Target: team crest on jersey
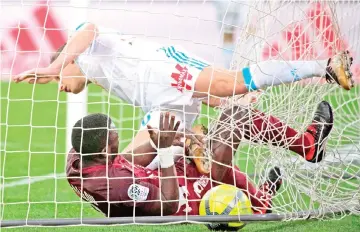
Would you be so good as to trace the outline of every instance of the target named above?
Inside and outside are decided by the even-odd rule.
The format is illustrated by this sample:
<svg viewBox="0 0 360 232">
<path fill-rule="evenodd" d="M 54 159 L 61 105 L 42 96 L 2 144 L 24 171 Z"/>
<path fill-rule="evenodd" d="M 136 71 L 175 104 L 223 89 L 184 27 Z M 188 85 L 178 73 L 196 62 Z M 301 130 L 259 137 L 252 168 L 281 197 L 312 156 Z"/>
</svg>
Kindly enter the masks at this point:
<svg viewBox="0 0 360 232">
<path fill-rule="evenodd" d="M 144 186 L 142 186 L 138 184 L 132 184 L 128 189 L 128 194 L 129 198 L 135 201 L 145 201 L 147 198 L 149 192 L 149 188 Z"/>
<path fill-rule="evenodd" d="M 171 83 L 171 86 L 174 87 L 181 92 L 183 92 L 184 88 L 187 90 L 192 90 L 192 87 L 185 82 L 187 80 L 192 80 L 192 76 L 188 71 L 187 67 L 186 66 L 182 67 L 182 66 L 178 64 L 174 67 L 178 70 L 179 73 L 172 73 L 171 76 L 175 81 L 175 83 Z"/>
</svg>

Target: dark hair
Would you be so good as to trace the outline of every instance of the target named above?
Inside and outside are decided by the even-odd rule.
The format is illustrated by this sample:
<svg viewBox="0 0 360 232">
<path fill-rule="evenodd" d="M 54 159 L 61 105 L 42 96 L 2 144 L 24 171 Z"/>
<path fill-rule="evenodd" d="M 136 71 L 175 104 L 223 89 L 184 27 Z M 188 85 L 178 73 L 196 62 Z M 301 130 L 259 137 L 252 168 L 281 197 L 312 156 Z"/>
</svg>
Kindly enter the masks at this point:
<svg viewBox="0 0 360 232">
<path fill-rule="evenodd" d="M 72 130 L 72 134 L 71 138 L 72 142 L 72 145 L 76 152 L 83 154 L 100 153 L 104 149 L 107 144 L 108 136 L 111 123 L 111 118 L 106 115 L 97 113 L 95 114 L 91 114 L 84 117 L 76 122 Z M 94 158 L 94 156 L 84 156 L 83 159 L 90 159 Z"/>
<path fill-rule="evenodd" d="M 53 54 L 50 58 L 50 63 L 53 63 L 58 57 L 62 52 L 64 48 L 67 44 L 68 43 L 64 43 L 60 48 L 59 47 L 55 54 Z"/>
</svg>

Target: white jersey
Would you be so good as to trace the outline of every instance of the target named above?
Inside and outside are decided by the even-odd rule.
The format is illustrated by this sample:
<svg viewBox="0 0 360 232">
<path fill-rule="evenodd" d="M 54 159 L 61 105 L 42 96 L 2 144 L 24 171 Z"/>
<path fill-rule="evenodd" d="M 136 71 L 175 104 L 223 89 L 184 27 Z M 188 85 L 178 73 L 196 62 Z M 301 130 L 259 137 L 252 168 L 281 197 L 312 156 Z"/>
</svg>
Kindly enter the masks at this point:
<svg viewBox="0 0 360 232">
<path fill-rule="evenodd" d="M 141 107 L 146 114 L 156 108 L 162 108 L 178 110 L 182 112 L 190 113 L 189 120 L 183 117 L 184 121 L 194 121 L 200 109 L 200 101 L 192 98 L 195 83 L 198 76 L 202 69 L 207 66 L 206 62 L 186 52 L 181 48 L 173 46 L 164 46 L 151 41 L 131 36 L 125 36 L 111 29 L 98 28 L 99 32 L 98 35 L 89 48 L 76 59 L 76 62 L 84 74 L 91 82 L 100 86 L 114 95 L 130 104 Z"/>
</svg>

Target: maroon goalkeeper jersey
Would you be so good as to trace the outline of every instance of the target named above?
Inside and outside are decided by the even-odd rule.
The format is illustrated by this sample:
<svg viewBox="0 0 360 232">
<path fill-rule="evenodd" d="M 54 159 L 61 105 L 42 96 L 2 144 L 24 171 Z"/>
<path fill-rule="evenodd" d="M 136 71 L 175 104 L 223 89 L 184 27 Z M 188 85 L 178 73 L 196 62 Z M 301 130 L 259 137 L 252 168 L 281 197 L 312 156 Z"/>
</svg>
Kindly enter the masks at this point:
<svg viewBox="0 0 360 232">
<path fill-rule="evenodd" d="M 159 175 L 158 171 L 149 170 L 141 166 L 132 164 L 120 155 L 117 156 L 112 164 L 106 165 L 95 165 L 84 168 L 80 171 L 78 166 L 80 161 L 79 156 L 72 150 L 69 154 L 67 160 L 67 175 L 69 183 L 79 197 L 91 203 L 93 207 L 104 213 L 108 217 L 135 216 L 146 216 L 147 207 L 151 207 L 148 201 L 159 201 Z M 175 165 L 179 183 L 179 207 L 176 215 L 197 215 L 199 210 L 199 204 L 202 197 L 210 188 L 211 185 L 209 177 L 199 173 L 193 163 L 183 159 L 179 159 Z M 183 174 L 186 169 L 186 178 Z"/>
</svg>

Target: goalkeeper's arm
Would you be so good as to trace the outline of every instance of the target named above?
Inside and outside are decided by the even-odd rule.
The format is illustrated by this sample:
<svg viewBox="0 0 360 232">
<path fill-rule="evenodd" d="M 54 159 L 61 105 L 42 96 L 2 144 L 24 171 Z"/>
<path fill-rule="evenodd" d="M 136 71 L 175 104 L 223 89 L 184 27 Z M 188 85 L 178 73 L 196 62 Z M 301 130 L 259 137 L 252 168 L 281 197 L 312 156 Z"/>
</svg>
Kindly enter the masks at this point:
<svg viewBox="0 0 360 232">
<path fill-rule="evenodd" d="M 132 179 L 136 174 L 122 168 L 112 166 L 109 172 L 114 175 L 109 178 L 109 194 L 106 190 L 103 197 L 107 198 L 107 194 L 109 195 L 110 201 L 117 202 L 122 202 L 118 204 L 130 207 L 137 207 L 131 214 L 135 213 L 136 216 L 138 212 L 144 216 L 152 216 L 171 215 L 177 212 L 179 205 L 179 185 L 174 164 L 169 167 L 165 168 L 161 168 L 160 186 L 157 186 L 150 182 L 150 178 L 138 179 Z M 100 186 L 104 184 L 102 180 L 99 184 Z M 117 209 L 121 210 L 121 206 Z M 171 155 L 170 153 L 165 155 Z"/>
<path fill-rule="evenodd" d="M 148 125 L 149 132 L 151 140 L 156 147 L 155 143 L 158 143 L 157 151 L 160 161 L 161 173 L 161 177 L 160 188 L 156 192 L 154 186 L 151 188 L 155 191 L 150 195 L 154 197 L 162 202 L 154 201 L 146 206 L 143 210 L 150 215 L 159 215 L 166 214 L 164 215 L 174 214 L 177 210 L 179 195 L 178 185 L 178 181 L 175 170 L 174 163 L 173 153 L 171 147 L 176 136 L 176 133 L 180 124 L 179 120 L 175 125 L 175 116 L 171 116 L 168 112 L 164 114 L 162 112 L 160 118 L 160 126 L 159 124 L 160 131 L 152 128 Z"/>
<path fill-rule="evenodd" d="M 95 24 L 91 23 L 84 23 L 79 27 L 75 33 L 68 41 L 65 45 L 63 49 L 64 53 L 60 53 L 58 57 L 53 61 L 49 67 L 50 68 L 56 69 L 60 69 L 63 67 L 65 67 L 73 61 L 82 53 L 87 49 L 97 36 L 98 32 L 97 26 Z"/>
<path fill-rule="evenodd" d="M 26 71 L 13 77 L 13 79 L 16 83 L 28 80 L 30 84 L 37 83 L 44 84 L 48 83 L 53 80 L 59 81 L 60 77 L 59 76 L 62 69 L 68 66 L 72 63 L 74 63 L 75 59 L 87 49 L 95 39 L 98 34 L 98 30 L 95 24 L 89 23 L 85 23 L 80 26 L 76 32 L 68 41 L 65 45 L 60 48 L 55 56 L 53 56 L 51 63 L 48 67 L 44 68 L 34 68 Z M 83 85 L 79 85 L 75 90 L 70 90 L 71 92 L 76 93 L 82 91 Z"/>
</svg>

